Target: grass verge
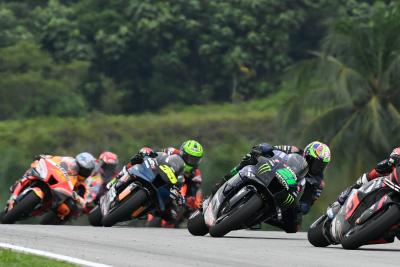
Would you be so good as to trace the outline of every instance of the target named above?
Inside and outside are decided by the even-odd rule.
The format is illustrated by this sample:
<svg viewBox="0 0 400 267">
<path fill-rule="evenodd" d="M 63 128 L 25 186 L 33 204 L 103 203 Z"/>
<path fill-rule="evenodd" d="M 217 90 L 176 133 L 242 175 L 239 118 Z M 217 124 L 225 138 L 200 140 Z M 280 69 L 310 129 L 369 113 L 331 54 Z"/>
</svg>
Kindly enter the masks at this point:
<svg viewBox="0 0 400 267">
<path fill-rule="evenodd" d="M 27 254 L 15 252 L 11 250 L 7 249 L 0 249 L 0 267 L 57 267 L 69 267 L 78 266 L 72 264 L 47 258 L 34 255 Z"/>
</svg>

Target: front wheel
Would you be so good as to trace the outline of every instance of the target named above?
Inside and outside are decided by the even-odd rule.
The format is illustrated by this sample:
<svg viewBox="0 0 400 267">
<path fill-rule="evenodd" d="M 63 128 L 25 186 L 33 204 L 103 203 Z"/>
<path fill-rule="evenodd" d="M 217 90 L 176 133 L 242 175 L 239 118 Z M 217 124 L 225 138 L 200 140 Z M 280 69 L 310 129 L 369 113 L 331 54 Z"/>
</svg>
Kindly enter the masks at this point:
<svg viewBox="0 0 400 267">
<path fill-rule="evenodd" d="M 252 195 L 248 200 L 236 208 L 221 221 L 216 224 L 212 227 L 211 227 L 209 232 L 211 236 L 216 237 L 221 237 L 225 235 L 231 231 L 236 229 L 240 226 L 247 220 L 250 218 L 262 207 L 263 203 L 262 199 L 257 195 Z"/>
<path fill-rule="evenodd" d="M 101 209 L 99 205 L 97 205 L 91 210 L 88 217 L 88 222 L 89 220 L 90 225 L 97 227 L 103 226 L 102 221 L 102 214 Z"/>
<path fill-rule="evenodd" d="M 36 206 L 37 205 L 41 202 L 41 198 L 36 195 L 34 191 L 30 191 L 23 199 L 14 206 L 14 208 L 9 211 L 5 213 L 1 219 L 1 223 L 4 224 L 12 224 L 23 217 L 30 214 Z"/>
<path fill-rule="evenodd" d="M 193 235 L 196 236 L 202 236 L 206 235 L 209 231 L 209 230 L 206 224 L 205 225 L 204 215 L 200 210 L 196 210 L 189 218 L 187 224 L 188 231 Z"/>
<path fill-rule="evenodd" d="M 130 218 L 132 213 L 143 205 L 147 200 L 147 195 L 145 191 L 140 189 L 139 190 L 135 192 L 131 195 L 127 197 L 128 198 L 108 214 L 107 215 L 103 217 L 102 222 L 103 226 L 108 227 L 110 227 L 117 223 L 125 220 L 129 218 Z"/>
<path fill-rule="evenodd" d="M 316 222 L 312 224 L 308 231 L 308 240 L 313 246 L 318 247 L 325 247 L 330 245 L 331 243 L 326 237 L 324 234 L 325 230 L 325 226 L 327 222 L 327 215 L 322 215 Z"/>
<path fill-rule="evenodd" d="M 50 210 L 44 215 L 40 223 L 40 224 L 45 225 L 62 225 L 66 223 L 66 220 L 62 220 L 58 215 L 57 213 L 52 210 Z"/>
<path fill-rule="evenodd" d="M 354 232 L 348 236 L 345 236 L 341 243 L 343 248 L 351 250 L 356 249 L 372 240 L 376 239 L 381 238 L 388 229 L 399 222 L 400 218 L 400 208 L 396 205 L 391 205 L 387 210 L 377 214 L 362 225 L 358 226 L 355 226 Z"/>
</svg>

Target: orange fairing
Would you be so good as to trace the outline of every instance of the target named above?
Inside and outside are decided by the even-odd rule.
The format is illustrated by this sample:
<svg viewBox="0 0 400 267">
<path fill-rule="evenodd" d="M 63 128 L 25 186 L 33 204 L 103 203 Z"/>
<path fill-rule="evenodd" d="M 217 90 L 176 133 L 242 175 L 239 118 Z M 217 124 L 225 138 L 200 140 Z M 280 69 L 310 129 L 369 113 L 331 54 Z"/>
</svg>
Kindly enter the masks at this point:
<svg viewBox="0 0 400 267">
<path fill-rule="evenodd" d="M 33 189 L 32 187 L 32 190 L 39 198 L 44 199 L 44 195 L 45 195 L 43 191 L 39 188 L 38 187 L 34 187 Z"/>
<path fill-rule="evenodd" d="M 69 178 L 67 171 L 54 161 L 48 158 L 41 158 L 35 166 L 34 168 L 39 175 L 41 179 L 49 185 L 51 189 L 55 189 L 60 192 L 67 195 L 72 195 L 73 185 Z"/>
<path fill-rule="evenodd" d="M 61 216 L 63 217 L 67 216 L 70 212 L 70 209 L 67 204 L 63 203 L 59 205 L 57 209 L 57 213 Z"/>
<path fill-rule="evenodd" d="M 142 213 L 145 208 L 146 207 L 142 206 L 140 207 L 132 213 L 132 217 L 136 218 L 137 217 Z"/>
<path fill-rule="evenodd" d="M 123 200 L 123 199 L 131 193 L 131 189 L 132 188 L 128 187 L 124 189 L 118 196 L 119 201 Z"/>
</svg>

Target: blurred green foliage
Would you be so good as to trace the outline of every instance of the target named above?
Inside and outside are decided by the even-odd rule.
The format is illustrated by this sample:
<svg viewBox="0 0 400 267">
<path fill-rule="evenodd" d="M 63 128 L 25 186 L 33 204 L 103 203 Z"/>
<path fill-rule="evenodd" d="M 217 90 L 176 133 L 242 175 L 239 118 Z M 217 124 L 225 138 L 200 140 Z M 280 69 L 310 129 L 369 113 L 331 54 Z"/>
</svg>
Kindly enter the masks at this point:
<svg viewBox="0 0 400 267">
<path fill-rule="evenodd" d="M 71 1 L 52 0 L 44 1 L 31 1 L 1 0 L 0 5 L 0 63 L 1 77 L 0 92 L 3 99 L 15 98 L 15 103 L 8 103 L 3 108 L 0 119 L 42 116 L 50 112 L 49 106 L 52 102 L 52 114 L 63 116 L 78 116 L 90 111 L 118 114 L 158 110 L 170 104 L 201 104 L 213 102 L 235 102 L 269 95 L 276 91 L 281 81 L 280 75 L 293 62 L 309 56 L 307 51 L 316 48 L 326 29 L 324 22 L 327 15 L 334 17 L 337 5 L 346 1 L 310 0 L 289 1 L 275 0 L 249 0 L 245 1 L 215 0 L 206 1 L 196 0 L 159 0 L 105 1 L 93 0 Z M 25 103 L 32 97 L 32 104 Z M 24 112 L 18 109 L 24 105 Z M 38 107 L 45 104 L 46 108 Z"/>
</svg>

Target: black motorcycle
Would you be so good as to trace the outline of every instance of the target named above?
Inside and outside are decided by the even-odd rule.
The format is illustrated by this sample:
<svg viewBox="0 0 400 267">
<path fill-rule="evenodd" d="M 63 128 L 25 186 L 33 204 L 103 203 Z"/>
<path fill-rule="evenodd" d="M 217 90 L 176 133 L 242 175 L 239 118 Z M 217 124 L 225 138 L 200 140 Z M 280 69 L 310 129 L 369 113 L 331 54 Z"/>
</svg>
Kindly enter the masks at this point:
<svg viewBox="0 0 400 267">
<path fill-rule="evenodd" d="M 288 192 L 290 186 L 297 185 L 297 179 L 303 177 L 306 173 L 308 168 L 305 159 L 297 154 L 292 154 L 288 155 L 280 151 L 274 150 L 274 155 L 271 157 L 259 157 L 256 165 L 246 166 L 222 186 L 218 190 L 214 195 L 206 199 L 203 203 L 202 208 L 193 213 L 188 221 L 188 229 L 191 234 L 199 236 L 209 233 L 214 237 L 221 237 L 233 230 L 248 228 L 261 223 L 275 217 L 281 208 L 286 204 L 292 203 L 294 199 L 293 195 L 287 194 L 287 199 L 282 202 L 277 200 L 277 196 L 282 194 L 282 192 Z"/>
<path fill-rule="evenodd" d="M 376 179 L 365 184 L 358 189 L 353 189 L 345 203 L 341 206 L 336 202 L 328 208 L 327 213 L 318 218 L 310 227 L 308 231 L 308 239 L 311 244 L 317 247 L 325 247 L 334 244 L 341 244 L 344 249 L 356 249 L 363 245 L 384 242 L 391 242 L 396 235 L 400 237 L 400 188 L 398 180 L 399 172 L 399 168 L 397 166 L 389 176 Z"/>
<path fill-rule="evenodd" d="M 104 226 L 109 227 L 119 222 L 125 221 L 141 217 L 155 209 L 162 211 L 166 209 L 167 204 L 171 201 L 170 192 L 171 188 L 175 186 L 178 181 L 173 168 L 171 168 L 171 162 L 165 162 L 163 158 L 157 158 L 145 157 L 143 164 L 137 164 L 127 170 L 123 170 L 123 173 L 119 180 L 124 181 L 129 181 L 122 187 L 118 188 L 117 183 L 113 184 L 109 189 L 107 193 L 100 198 L 100 205 L 96 206 L 89 214 L 89 221 L 92 226 Z"/>
</svg>

